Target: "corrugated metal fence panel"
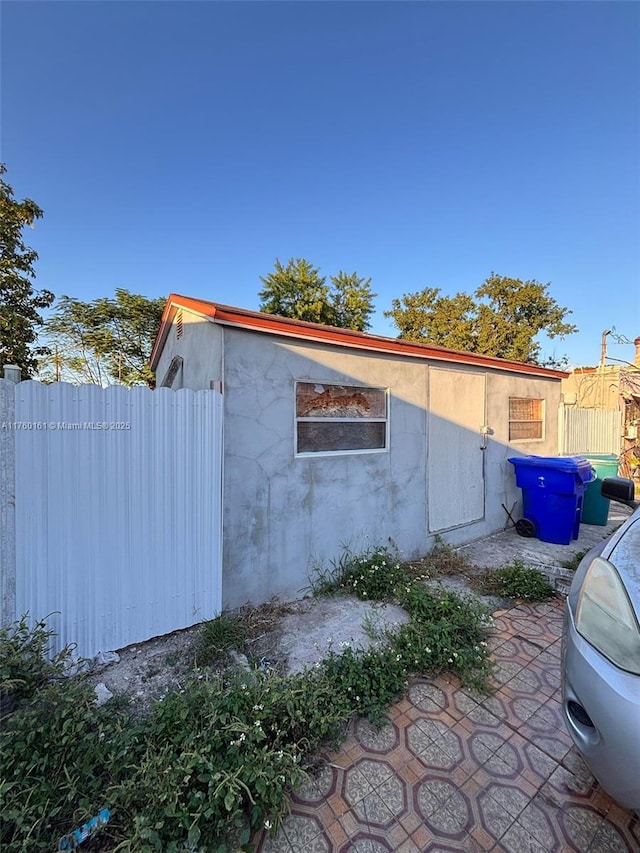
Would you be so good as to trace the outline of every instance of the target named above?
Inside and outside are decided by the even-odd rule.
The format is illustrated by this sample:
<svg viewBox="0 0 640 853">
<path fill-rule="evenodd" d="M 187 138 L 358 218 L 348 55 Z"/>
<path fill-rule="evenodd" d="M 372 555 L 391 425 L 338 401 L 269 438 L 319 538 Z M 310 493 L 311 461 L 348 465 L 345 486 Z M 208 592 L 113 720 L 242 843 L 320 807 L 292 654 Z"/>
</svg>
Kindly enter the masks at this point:
<svg viewBox="0 0 640 853">
<path fill-rule="evenodd" d="M 183 628 L 218 615 L 221 609 L 222 501 L 222 397 L 218 392 L 158 389 L 41 384 L 29 381 L 16 385 L 16 420 L 32 427 L 16 430 L 16 615 L 29 611 L 32 620 L 59 611 L 48 622 L 59 634 L 58 647 L 75 641 L 79 654 L 88 657 Z"/>
<path fill-rule="evenodd" d="M 561 452 L 568 454 L 591 453 L 609 453 L 618 455 L 621 450 L 622 422 L 622 413 L 618 411 L 604 411 L 593 409 L 571 408 L 563 408 L 564 427 L 562 439 Z"/>
</svg>

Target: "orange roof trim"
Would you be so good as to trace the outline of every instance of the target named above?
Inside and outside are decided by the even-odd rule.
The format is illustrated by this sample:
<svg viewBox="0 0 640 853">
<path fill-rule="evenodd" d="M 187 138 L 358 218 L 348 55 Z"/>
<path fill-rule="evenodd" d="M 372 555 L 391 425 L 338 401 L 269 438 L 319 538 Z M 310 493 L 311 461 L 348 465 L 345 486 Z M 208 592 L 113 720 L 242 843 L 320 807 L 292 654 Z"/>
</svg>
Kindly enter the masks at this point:
<svg viewBox="0 0 640 853">
<path fill-rule="evenodd" d="M 549 378 L 565 378 L 568 373 L 539 366 L 473 353 L 453 350 L 442 347 L 385 337 L 262 313 L 183 296 L 178 294 L 170 294 L 163 312 L 160 329 L 156 338 L 150 360 L 152 370 L 156 368 L 177 309 L 182 308 L 217 323 L 260 332 L 374 352 L 463 364 L 482 366 Z"/>
</svg>

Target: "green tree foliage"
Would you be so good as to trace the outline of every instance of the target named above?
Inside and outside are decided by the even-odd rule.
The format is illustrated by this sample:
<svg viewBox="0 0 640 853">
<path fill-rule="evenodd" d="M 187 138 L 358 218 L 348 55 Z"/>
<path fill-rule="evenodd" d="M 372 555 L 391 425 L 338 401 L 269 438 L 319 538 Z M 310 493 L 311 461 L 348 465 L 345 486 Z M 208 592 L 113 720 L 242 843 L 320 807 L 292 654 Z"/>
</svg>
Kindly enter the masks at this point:
<svg viewBox="0 0 640 853">
<path fill-rule="evenodd" d="M 371 290 L 371 280 L 360 276 L 355 272 L 349 274 L 342 271 L 331 277 L 331 285 L 327 284 L 325 277 L 304 258 L 292 259 L 284 267 L 277 258 L 274 271 L 261 278 L 264 287 L 259 293 L 261 311 L 285 317 L 363 331 L 371 326 L 369 320 L 374 310 L 373 303 L 374 294 Z"/>
<path fill-rule="evenodd" d="M 392 311 L 385 312 L 385 316 L 391 316 L 399 329 L 401 338 L 414 341 L 423 341 L 460 350 L 473 351 L 475 342 L 475 304 L 472 297 L 461 293 L 451 297 L 440 296 L 439 288 L 426 288 L 419 292 L 405 295 L 400 299 L 392 300 Z"/>
<path fill-rule="evenodd" d="M 356 272 L 348 274 L 340 270 L 336 275 L 330 277 L 333 286 L 331 295 L 333 314 L 333 325 L 354 330 L 364 331 L 370 327 L 370 318 L 373 311 L 373 300 L 376 295 L 371 289 L 371 278 L 360 277 Z"/>
<path fill-rule="evenodd" d="M 458 293 L 451 297 L 441 296 L 439 288 L 428 288 L 392 301 L 392 309 L 384 314 L 392 318 L 402 338 L 528 363 L 541 363 L 541 346 L 534 338 L 542 331 L 550 338 L 561 337 L 577 332 L 577 327 L 565 321 L 571 311 L 560 306 L 548 293 L 549 284 L 542 284 L 534 280 L 523 281 L 493 274 L 472 294 Z M 554 359 L 543 362 L 548 366 L 559 366 L 564 359 Z"/>
<path fill-rule="evenodd" d="M 37 369 L 38 359 L 47 353 L 46 347 L 34 346 L 38 329 L 43 322 L 39 311 L 52 303 L 55 295 L 47 290 L 35 291 L 32 281 L 35 277 L 34 264 L 38 257 L 37 252 L 25 245 L 21 232 L 25 226 L 33 226 L 36 219 L 42 218 L 43 212 L 35 202 L 28 198 L 21 201 L 15 200 L 13 188 L 1 178 L 6 172 L 6 165 L 0 164 L 0 369 L 6 364 L 16 364 L 21 368 L 23 378 L 29 378 Z"/>
<path fill-rule="evenodd" d="M 48 367 L 44 378 L 93 383 L 101 385 L 117 383 L 129 386 L 145 384 L 153 388 L 156 381 L 149 365 L 150 353 L 158 330 L 165 302 L 164 298 L 151 299 L 119 287 L 112 298 L 98 298 L 91 302 L 85 302 L 63 295 L 56 304 L 55 311 L 45 326 L 55 354 Z"/>
<path fill-rule="evenodd" d="M 265 277 L 261 277 L 264 287 L 259 293 L 261 311 L 298 320 L 330 324 L 331 320 L 329 289 L 325 277 L 321 276 L 318 268 L 313 267 L 307 260 L 301 258 L 295 259 L 291 258 L 285 268 L 277 258 L 274 271 Z"/>
</svg>

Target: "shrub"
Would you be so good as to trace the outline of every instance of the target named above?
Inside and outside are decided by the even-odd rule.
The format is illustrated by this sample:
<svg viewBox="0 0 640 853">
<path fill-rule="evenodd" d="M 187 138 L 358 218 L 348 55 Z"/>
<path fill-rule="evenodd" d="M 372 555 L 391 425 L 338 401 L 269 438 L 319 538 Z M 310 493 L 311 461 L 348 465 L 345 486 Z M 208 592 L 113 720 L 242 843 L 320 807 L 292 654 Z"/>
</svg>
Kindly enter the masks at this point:
<svg viewBox="0 0 640 853">
<path fill-rule="evenodd" d="M 513 562 L 500 568 L 486 572 L 478 578 L 478 585 L 482 592 L 506 597 L 522 599 L 526 601 L 539 601 L 547 599 L 555 594 L 554 590 L 544 575 L 539 571 L 527 566 L 520 560 L 514 560 Z"/>
<path fill-rule="evenodd" d="M 286 808 L 287 790 L 303 777 L 302 759 L 325 741 L 338 742 L 351 710 L 349 703 L 336 696 L 321 668 L 297 676 L 283 677 L 256 672 L 226 680 L 219 676 L 190 685 L 184 692 L 173 694 L 156 706 L 144 730 L 144 753 L 132 776 L 116 794 L 128 813 L 135 816 L 127 841 L 131 849 L 182 850 L 184 842 L 204 851 L 224 850 L 227 835 L 234 832 L 241 846 L 248 842 L 251 832 L 268 820 L 275 828 Z"/>
<path fill-rule="evenodd" d="M 50 660 L 48 658 L 50 643 L 54 632 L 48 629 L 45 620 L 38 621 L 33 626 L 29 625 L 28 614 L 24 614 L 20 619 L 7 627 L 0 629 L 0 714 L 9 710 L 19 701 L 33 697 L 38 689 L 56 677 L 62 675 L 67 660 L 73 652 L 73 646 L 67 646 Z"/>
<path fill-rule="evenodd" d="M 385 547 L 378 546 L 357 555 L 346 549 L 338 560 L 333 562 L 329 571 L 317 570 L 312 585 L 312 591 L 316 594 L 330 594 L 341 592 L 352 594 L 363 600 L 387 601 L 394 598 L 397 586 L 406 578 L 406 574 L 395 554 Z"/>
<path fill-rule="evenodd" d="M 93 692 L 71 678 L 44 686 L 10 716 L 0 733 L 0 763 L 2 770 L 0 793 L 2 820 L 0 827 L 0 848 L 8 853 L 15 851 L 51 850 L 60 838 L 98 812 L 105 805 L 110 785 L 125 775 L 131 743 L 128 715 L 121 706 L 98 708 L 93 705 Z"/>
</svg>

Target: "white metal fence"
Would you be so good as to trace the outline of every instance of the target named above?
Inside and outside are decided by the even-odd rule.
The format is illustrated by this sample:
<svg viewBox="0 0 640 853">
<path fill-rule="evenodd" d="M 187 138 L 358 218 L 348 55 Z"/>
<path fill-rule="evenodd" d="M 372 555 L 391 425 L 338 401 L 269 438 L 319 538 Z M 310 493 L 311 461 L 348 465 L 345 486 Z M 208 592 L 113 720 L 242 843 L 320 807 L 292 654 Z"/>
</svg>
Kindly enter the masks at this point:
<svg viewBox="0 0 640 853">
<path fill-rule="evenodd" d="M 15 384 L 15 410 L 9 422 L 6 410 L 0 412 L 4 432 L 11 431 L 15 455 L 15 617 L 27 611 L 34 620 L 53 614 L 47 622 L 58 634 L 58 645 L 77 642 L 79 654 L 87 657 L 189 626 L 218 615 L 221 609 L 222 493 L 222 397 L 218 392 L 158 389 L 40 384 L 32 381 Z M 7 460 L 7 435 L 0 458 Z M 4 571 L 3 590 L 10 586 Z"/>
<path fill-rule="evenodd" d="M 559 453 L 564 454 L 578 454 L 582 453 L 611 454 L 619 455 L 621 451 L 622 423 L 622 413 L 618 411 L 610 411 L 582 408 L 571 408 L 560 406 L 559 411 Z"/>
</svg>

